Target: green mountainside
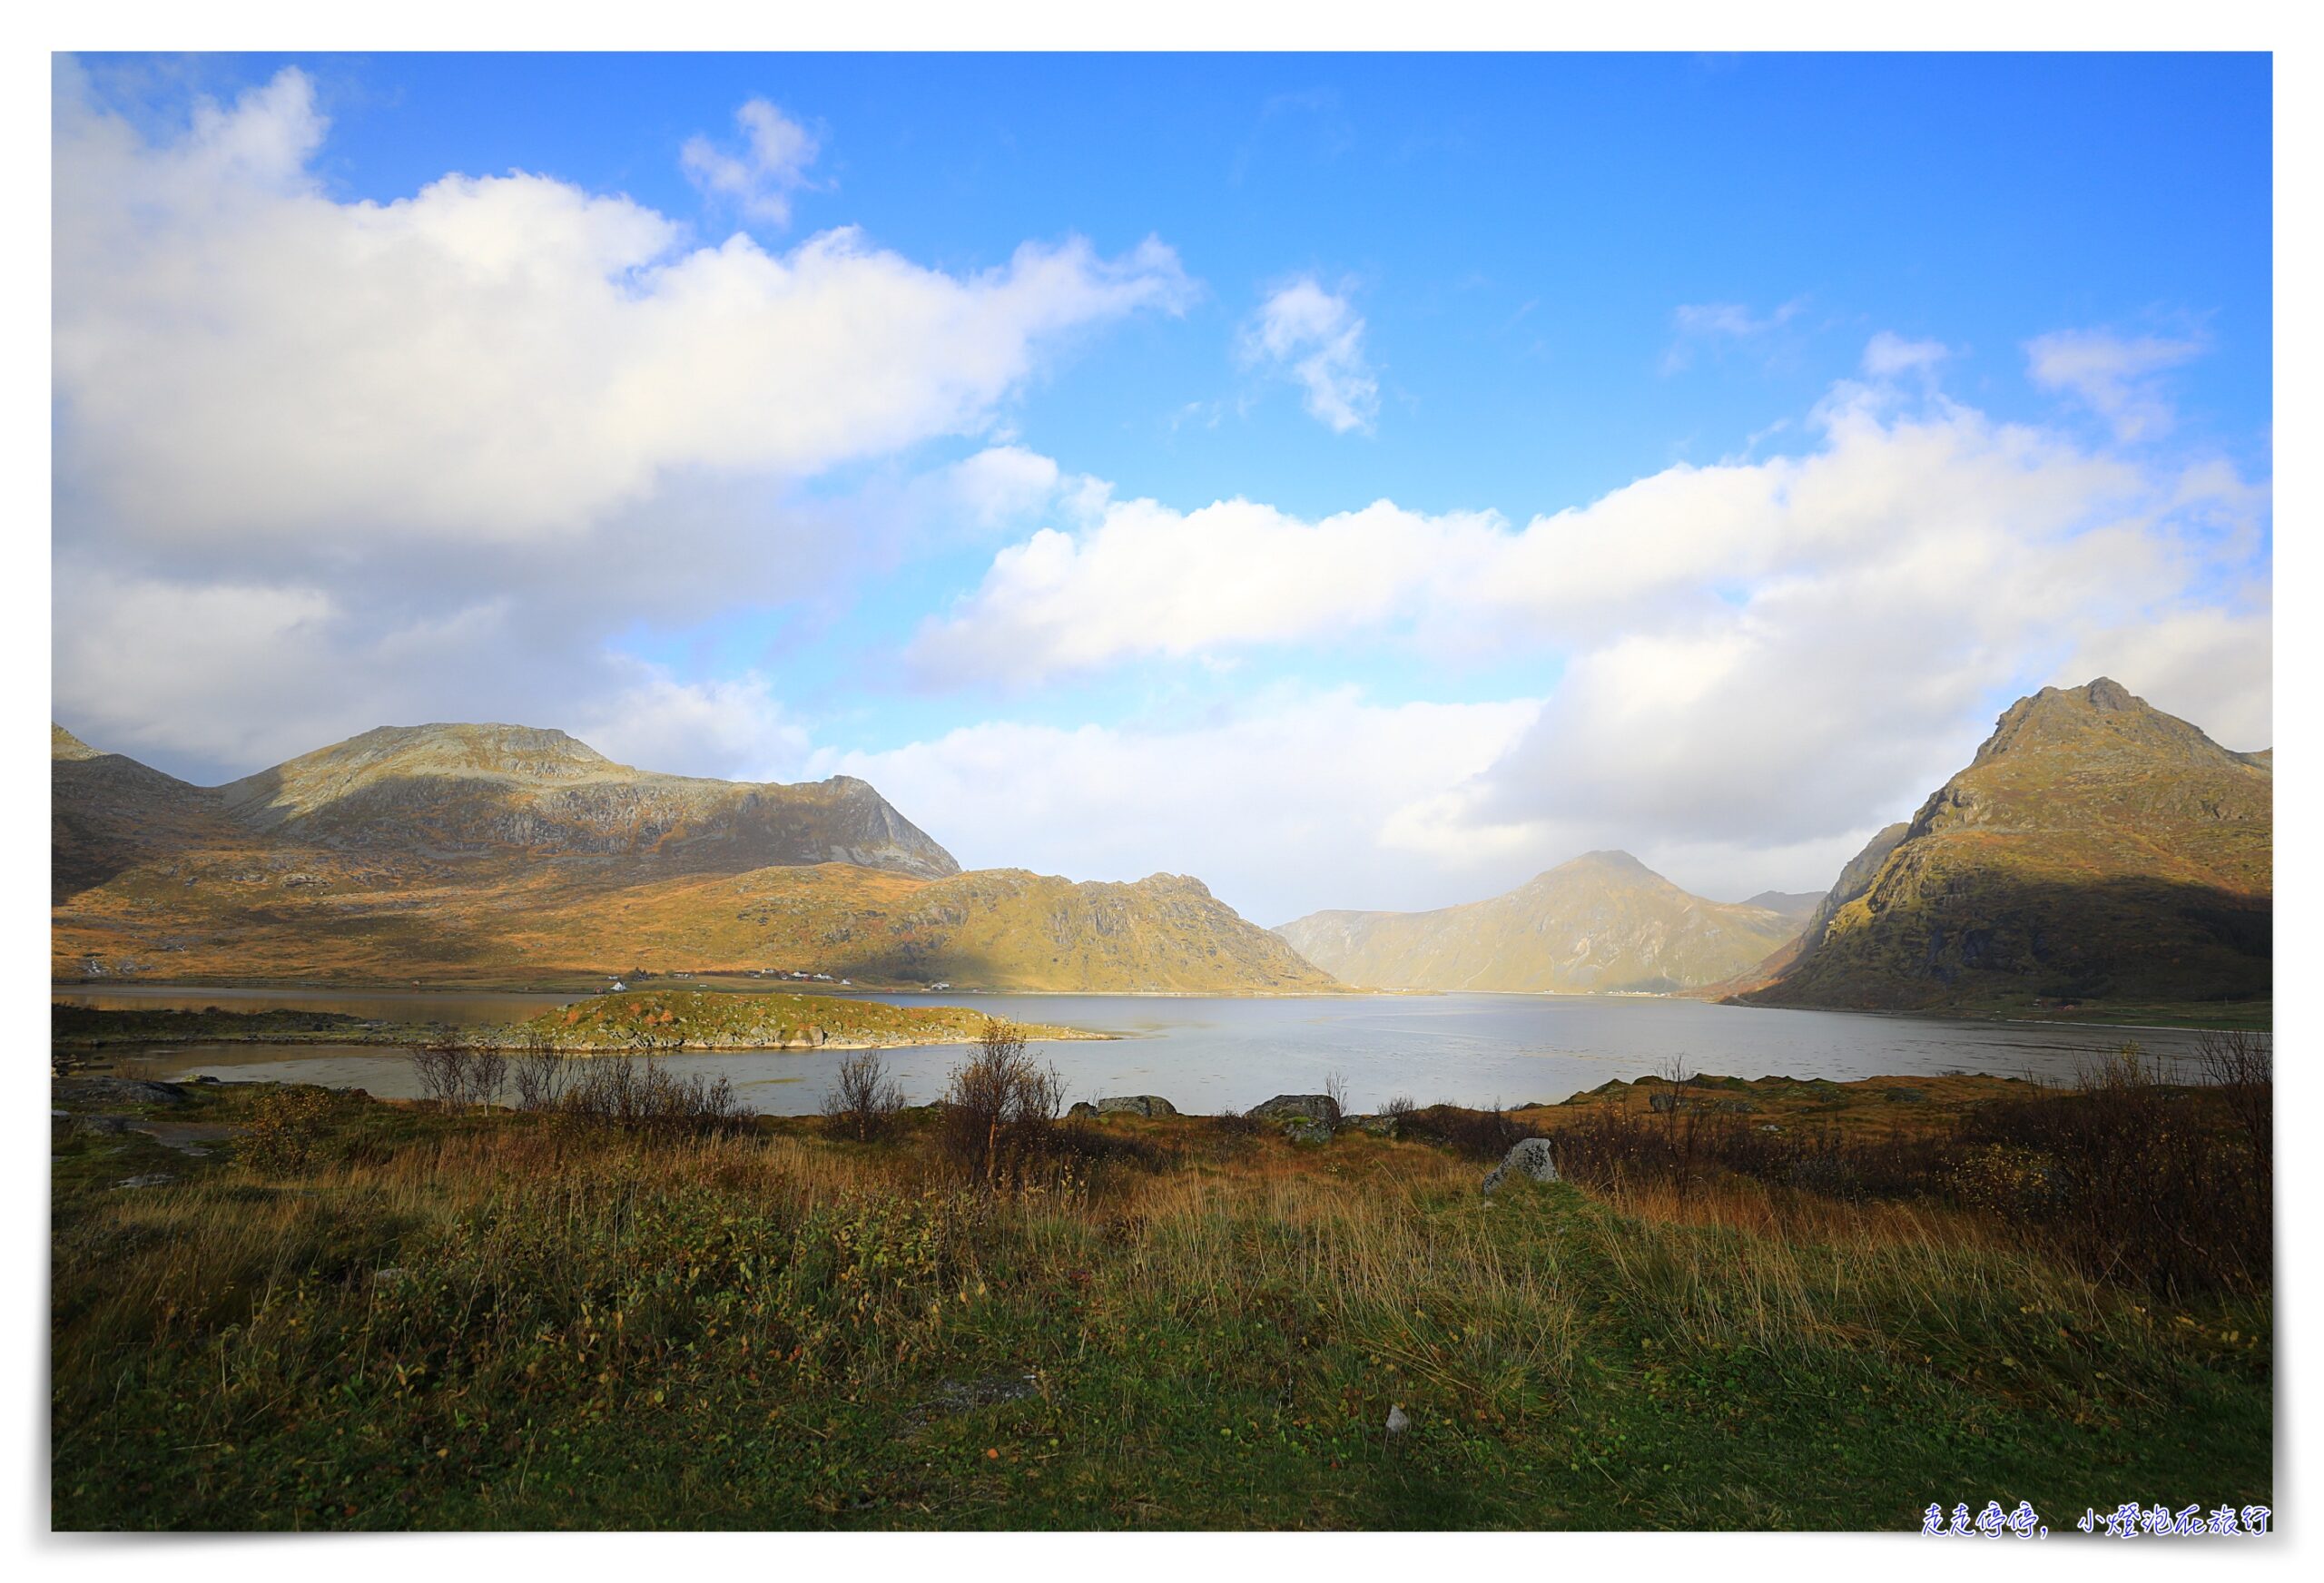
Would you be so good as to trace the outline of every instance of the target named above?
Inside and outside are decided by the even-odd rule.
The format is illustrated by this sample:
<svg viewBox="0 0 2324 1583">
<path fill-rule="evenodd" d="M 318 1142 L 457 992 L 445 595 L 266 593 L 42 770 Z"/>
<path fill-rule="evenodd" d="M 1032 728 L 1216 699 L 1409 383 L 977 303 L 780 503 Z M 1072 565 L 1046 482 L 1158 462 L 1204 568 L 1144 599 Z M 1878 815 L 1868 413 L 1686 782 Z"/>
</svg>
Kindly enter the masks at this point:
<svg viewBox="0 0 2324 1583">
<path fill-rule="evenodd" d="M 1798 932 L 1799 918 L 1763 907 L 1713 902 L 1686 892 L 1622 851 L 1600 851 L 1577 858 L 1498 898 L 1421 913 L 1327 911 L 1309 915 L 1275 930 L 1305 958 L 1344 982 L 1372 987 L 1456 990 L 1669 993 L 1719 982 L 1742 973 Z"/>
<path fill-rule="evenodd" d="M 2045 689 L 2008 709 L 1972 763 L 1930 797 L 1906 827 L 1891 827 L 1842 875 L 1776 982 L 1739 997 L 1753 1004 L 1907 1009 L 1994 1009 L 2261 999 L 2272 992 L 2272 752 L 2235 753 L 2103 677 L 2074 690 Z"/>
<path fill-rule="evenodd" d="M 52 974 L 60 978 L 139 976 L 181 979 L 468 980 L 672 971 L 825 974 L 861 982 L 1032 990 L 1274 991 L 1330 988 L 1333 981 L 1187 878 L 1157 875 L 1133 884 L 1080 884 L 1010 870 L 969 873 L 864 782 L 844 777 L 803 786 L 755 785 L 653 774 L 614 763 L 564 733 L 501 725 L 438 725 L 378 730 L 218 789 L 198 788 L 54 729 Z"/>
<path fill-rule="evenodd" d="M 377 729 L 219 789 L 229 814 L 249 827 L 342 848 L 423 846 L 438 851 L 620 854 L 678 869 L 745 870 L 773 865 L 836 861 L 934 879 L 960 871 L 958 862 L 863 782 L 847 776 L 802 785 L 751 784 L 645 772 L 613 762 L 563 732 L 507 725 L 436 724 Z"/>
</svg>

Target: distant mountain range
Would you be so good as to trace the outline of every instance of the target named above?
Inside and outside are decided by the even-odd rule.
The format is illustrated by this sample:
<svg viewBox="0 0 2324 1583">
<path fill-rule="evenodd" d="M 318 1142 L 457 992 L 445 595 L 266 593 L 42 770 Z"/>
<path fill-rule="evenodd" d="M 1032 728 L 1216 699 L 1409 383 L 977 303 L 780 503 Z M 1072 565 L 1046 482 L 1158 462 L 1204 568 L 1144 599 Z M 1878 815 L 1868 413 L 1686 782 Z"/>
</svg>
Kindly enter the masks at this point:
<svg viewBox="0 0 2324 1583">
<path fill-rule="evenodd" d="M 1671 993 L 1732 979 L 1796 937 L 1816 897 L 1770 892 L 1744 904 L 1719 903 L 1689 894 L 1622 851 L 1597 851 L 1575 859 L 1498 898 L 1423 912 L 1327 911 L 1308 915 L 1275 930 L 1305 958 L 1346 983 L 1374 987 L 1453 990 Z"/>
<path fill-rule="evenodd" d="M 381 728 L 217 789 L 194 786 L 53 728 L 53 970 L 58 978 L 132 974 L 189 979 L 473 979 L 677 970 L 825 973 L 871 983 L 1036 990 L 1300 991 L 1349 985 L 1410 989 L 1675 993 L 1781 1006 L 1936 1010 L 2050 1010 L 2261 999 L 2272 992 L 2272 752 L 2234 752 L 2105 679 L 2018 701 L 1974 758 L 1905 822 L 1882 830 L 1824 894 L 1768 891 L 1737 905 L 1694 897 L 1620 850 L 1586 853 L 1500 897 L 1426 912 L 1318 911 L 1271 932 L 1254 927 L 1190 878 L 1159 873 L 1133 884 L 1079 883 L 1011 869 L 964 873 L 950 855 L 861 780 L 758 785 L 655 774 L 616 764 L 562 732 L 497 724 Z"/>
<path fill-rule="evenodd" d="M 658 774 L 618 765 L 563 732 L 493 723 L 380 728 L 219 788 L 199 788 L 52 727 L 52 967 L 57 976 L 367 980 L 762 968 L 880 982 L 1005 989 L 1240 991 L 1331 988 L 1331 980 L 1189 879 L 1159 874 L 1133 884 L 1077 884 L 1013 870 L 963 874 L 953 858 L 863 782 L 842 776 L 803 785 L 742 783 Z"/>
<path fill-rule="evenodd" d="M 2000 1009 L 2258 999 L 2272 993 L 2272 752 L 2234 752 L 2102 677 L 2074 690 L 2046 689 L 2011 706 L 1971 763 L 1929 798 L 1908 824 L 1887 828 L 1847 867 L 1794 947 L 1766 962 L 1743 1000 L 1764 1005 L 1919 1009 Z"/>
</svg>

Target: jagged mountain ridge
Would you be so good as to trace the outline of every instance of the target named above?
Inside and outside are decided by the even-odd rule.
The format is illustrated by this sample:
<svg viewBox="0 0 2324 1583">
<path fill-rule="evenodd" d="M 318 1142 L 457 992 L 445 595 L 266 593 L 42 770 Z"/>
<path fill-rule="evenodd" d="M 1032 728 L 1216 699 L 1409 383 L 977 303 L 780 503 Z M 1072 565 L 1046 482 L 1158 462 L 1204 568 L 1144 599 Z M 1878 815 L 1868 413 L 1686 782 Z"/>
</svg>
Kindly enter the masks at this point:
<svg viewBox="0 0 2324 1583">
<path fill-rule="evenodd" d="M 832 860 L 938 879 L 960 871 L 957 861 L 864 782 L 848 776 L 794 785 L 736 782 L 645 772 L 615 762 L 561 731 L 507 725 L 436 724 L 382 728 L 288 762 L 219 789 L 229 814 L 255 830 L 289 832 L 323 845 L 360 847 L 417 842 L 433 852 L 521 849 L 533 854 L 625 854 L 726 870 Z"/>
<path fill-rule="evenodd" d="M 1797 933 L 1797 918 L 1762 907 L 1714 902 L 1688 893 L 1623 851 L 1600 851 L 1575 858 L 1499 898 L 1414 913 L 1328 911 L 1309 915 L 1276 929 L 1305 958 L 1344 982 L 1381 988 L 1520 991 L 1669 993 L 1730 979 Z"/>
<path fill-rule="evenodd" d="M 1908 1008 L 1968 1008 L 1994 1003 L 2258 998 L 2272 992 L 2272 752 L 2235 752 L 2102 677 L 2077 689 L 2047 688 L 2010 706 L 1969 765 L 1930 796 L 1905 827 L 1892 827 L 1844 873 L 1775 983 L 1740 997 L 1756 1004 Z"/>
<path fill-rule="evenodd" d="M 76 977 L 89 964 L 177 978 L 317 978 L 352 980 L 576 971 L 787 969 L 880 980 L 1028 989 L 1285 989 L 1331 988 L 1331 980 L 1186 877 L 1157 875 L 1130 885 L 1083 884 L 1010 870 L 970 874 L 866 783 L 845 776 L 802 786 L 756 785 L 661 775 L 617 764 L 563 733 L 512 725 L 439 725 L 378 730 L 217 789 L 195 787 L 52 727 L 54 778 L 53 971 Z"/>
</svg>

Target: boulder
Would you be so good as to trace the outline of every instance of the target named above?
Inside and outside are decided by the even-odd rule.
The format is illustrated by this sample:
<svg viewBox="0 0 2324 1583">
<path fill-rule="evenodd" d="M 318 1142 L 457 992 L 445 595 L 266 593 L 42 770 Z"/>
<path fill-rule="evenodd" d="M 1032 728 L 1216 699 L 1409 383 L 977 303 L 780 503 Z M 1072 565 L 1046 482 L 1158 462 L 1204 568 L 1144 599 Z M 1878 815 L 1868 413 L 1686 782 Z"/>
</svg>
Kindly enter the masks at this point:
<svg viewBox="0 0 2324 1583">
<path fill-rule="evenodd" d="M 1068 1112 L 1068 1119 L 1084 1119 L 1095 1117 L 1098 1113 L 1098 1107 L 1085 1101 L 1081 1101 L 1072 1104 Z"/>
<path fill-rule="evenodd" d="M 1164 1097 L 1148 1095 L 1101 1097 L 1095 1102 L 1098 1114 L 1132 1114 L 1149 1118 L 1178 1115 L 1175 1106 Z"/>
<path fill-rule="evenodd" d="M 1512 1146 L 1498 1167 L 1484 1178 L 1482 1191 L 1490 1195 L 1512 1173 L 1541 1182 L 1560 1181 L 1550 1140 L 1535 1137 L 1521 1140 Z"/>
<path fill-rule="evenodd" d="M 183 1086 L 173 1083 L 117 1077 L 75 1077 L 53 1080 L 52 1101 L 58 1103 L 108 1103 L 139 1105 L 177 1105 L 185 1103 L 189 1097 Z"/>
<path fill-rule="evenodd" d="M 1283 1134 L 1294 1143 L 1323 1144 L 1329 1143 L 1334 1136 L 1334 1129 L 1328 1123 L 1306 1117 L 1295 1116 L 1283 1123 Z"/>
<path fill-rule="evenodd" d="M 1288 1121 L 1295 1118 L 1317 1122 L 1327 1127 L 1336 1126 L 1341 1116 L 1340 1107 L 1335 1100 L 1325 1095 L 1279 1095 L 1250 1109 L 1246 1115 L 1265 1121 Z"/>
</svg>

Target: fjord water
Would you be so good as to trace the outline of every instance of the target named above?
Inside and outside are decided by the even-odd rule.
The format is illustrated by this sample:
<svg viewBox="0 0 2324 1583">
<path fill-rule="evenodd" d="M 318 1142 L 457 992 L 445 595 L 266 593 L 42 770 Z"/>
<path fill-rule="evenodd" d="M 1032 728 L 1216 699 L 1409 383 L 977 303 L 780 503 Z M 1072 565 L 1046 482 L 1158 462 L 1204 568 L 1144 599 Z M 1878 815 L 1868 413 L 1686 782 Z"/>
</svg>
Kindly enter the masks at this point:
<svg viewBox="0 0 2324 1583">
<path fill-rule="evenodd" d="M 1045 1042 L 1035 1047 L 1063 1076 L 1069 1098 L 1157 1093 L 1190 1113 L 1246 1107 L 1281 1092 L 1319 1092 L 1334 1072 L 1344 1077 L 1352 1109 L 1371 1111 L 1393 1096 L 1474 1106 L 1558 1101 L 1610 1080 L 1658 1074 L 1675 1057 L 1698 1073 L 1847 1079 L 1967 1072 L 2061 1080 L 2132 1038 L 2155 1057 L 2184 1056 L 2197 1037 L 2191 1032 L 1731 1007 L 1656 998 L 1504 995 L 1347 996 L 1266 998 L 1189 997 L 964 995 L 862 995 L 893 1004 L 959 1004 L 1003 1018 L 1116 1034 L 1109 1041 Z M 163 986 L 57 988 L 53 998 L 111 1007 L 290 1007 L 396 1020 L 472 1024 L 512 1022 L 571 1000 L 569 994 L 167 988 Z M 399 1097 L 417 1092 L 408 1056 L 398 1050 L 347 1046 L 182 1045 L 152 1057 L 157 1075 L 315 1082 Z M 769 1051 L 667 1057 L 671 1071 L 726 1075 L 751 1106 L 772 1115 L 816 1112 L 844 1051 Z M 891 1049 L 888 1061 L 914 1102 L 934 1098 L 962 1051 L 956 1046 Z"/>
</svg>

